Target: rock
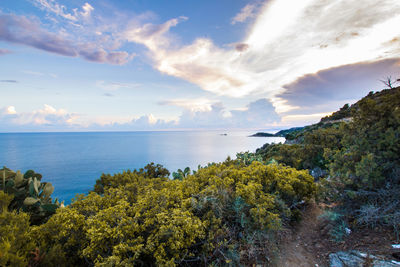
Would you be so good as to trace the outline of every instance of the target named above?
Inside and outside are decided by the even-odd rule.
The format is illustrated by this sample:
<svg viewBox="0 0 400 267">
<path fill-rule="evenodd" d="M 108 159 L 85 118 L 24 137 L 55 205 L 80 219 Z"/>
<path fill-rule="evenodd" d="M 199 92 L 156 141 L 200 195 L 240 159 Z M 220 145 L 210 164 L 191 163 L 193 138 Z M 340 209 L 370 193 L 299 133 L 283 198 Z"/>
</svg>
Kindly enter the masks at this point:
<svg viewBox="0 0 400 267">
<path fill-rule="evenodd" d="M 284 143 L 285 144 L 299 144 L 302 142 L 300 140 L 296 139 L 290 140 L 286 139 Z"/>
<path fill-rule="evenodd" d="M 328 174 L 327 170 L 324 170 L 318 167 L 315 168 L 311 170 L 310 171 L 310 175 L 316 180 L 322 177 L 324 177 Z"/>
<path fill-rule="evenodd" d="M 340 252 L 329 254 L 330 263 L 329 267 L 360 267 L 364 266 L 379 267 L 399 267 L 399 265 L 392 261 L 386 261 L 375 256 L 364 253 L 357 251 L 352 251 L 346 252 L 340 251 Z"/>
</svg>

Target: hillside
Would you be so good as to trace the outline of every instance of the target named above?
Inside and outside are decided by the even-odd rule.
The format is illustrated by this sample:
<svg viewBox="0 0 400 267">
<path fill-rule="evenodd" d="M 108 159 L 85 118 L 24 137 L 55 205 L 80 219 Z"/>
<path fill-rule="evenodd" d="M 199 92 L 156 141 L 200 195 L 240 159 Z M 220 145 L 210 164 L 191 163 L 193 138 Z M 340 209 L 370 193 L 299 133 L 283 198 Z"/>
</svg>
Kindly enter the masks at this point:
<svg viewBox="0 0 400 267">
<path fill-rule="evenodd" d="M 280 132 L 293 143 L 279 144 L 266 144 L 254 153 L 238 153 L 236 158 L 219 163 L 211 163 L 194 171 L 187 168 L 180 170 L 169 179 L 170 172 L 161 165 L 152 163 L 138 170 L 129 170 L 112 175 L 103 173 L 88 195 L 78 195 L 67 208 L 51 199 L 52 185 L 42 181 L 42 176 L 30 170 L 24 173 L 4 168 L 0 170 L 2 181 L 0 185 L 0 266 L 7 266 L 257 266 L 328 266 L 329 259 L 351 254 L 335 253 L 342 250 L 359 250 L 366 254 L 352 252 L 351 256 L 377 254 L 388 260 L 395 260 L 398 251 L 391 251 L 390 244 L 399 240 L 400 212 L 400 87 L 370 94 L 351 106 L 346 106 L 316 124 L 293 130 Z M 362 263 L 371 262 L 368 256 Z"/>
</svg>

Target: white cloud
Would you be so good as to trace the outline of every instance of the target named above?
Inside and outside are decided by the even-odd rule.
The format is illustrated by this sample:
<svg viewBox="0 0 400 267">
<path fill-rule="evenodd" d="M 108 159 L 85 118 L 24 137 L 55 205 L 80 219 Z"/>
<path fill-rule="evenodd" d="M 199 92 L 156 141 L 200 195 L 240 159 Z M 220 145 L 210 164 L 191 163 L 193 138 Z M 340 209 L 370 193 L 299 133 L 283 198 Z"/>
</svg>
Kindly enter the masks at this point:
<svg viewBox="0 0 400 267">
<path fill-rule="evenodd" d="M 76 21 L 78 20 L 77 15 L 77 11 L 75 8 L 72 13 L 67 12 L 67 7 L 58 3 L 54 0 L 33 0 L 33 3 L 40 8 L 47 11 L 55 14 L 69 20 Z"/>
<path fill-rule="evenodd" d="M 5 109 L 5 114 L 11 115 L 12 114 L 16 114 L 16 111 L 14 106 L 10 106 Z"/>
<path fill-rule="evenodd" d="M 18 112 L 14 106 L 9 106 L 5 108 L 0 109 L 0 131 L 11 131 L 14 129 L 30 130 L 35 129 L 35 130 L 48 129 L 52 130 L 53 129 L 65 130 L 75 126 L 75 121 L 79 116 L 74 113 L 70 113 L 63 109 L 57 109 L 49 105 L 45 104 L 43 108 L 29 112 Z"/>
<path fill-rule="evenodd" d="M 273 100 L 278 112 L 283 112 L 293 108 L 274 96 L 284 91 L 284 86 L 305 75 L 334 67 L 368 61 L 375 61 L 400 56 L 399 44 L 400 28 L 400 0 L 366 0 L 361 3 L 355 0 L 309 0 L 303 1 L 281 0 L 270 0 L 263 6 L 247 37 L 237 43 L 246 45 L 241 50 L 217 47 L 212 40 L 203 38 L 196 39 L 192 44 L 177 48 L 171 46 L 173 39 L 167 35 L 171 27 L 177 25 L 180 20 L 174 19 L 160 25 L 148 24 L 141 28 L 124 32 L 128 40 L 143 44 L 149 49 L 155 66 L 160 72 L 187 80 L 210 92 L 220 95 L 239 97 L 254 93 L 261 93 Z"/>
<path fill-rule="evenodd" d="M 83 11 L 79 13 L 85 18 L 89 18 L 91 14 L 91 12 L 95 9 L 88 3 L 86 3 L 82 6 L 82 9 Z"/>
<path fill-rule="evenodd" d="M 180 22 L 187 20 L 188 18 L 184 16 L 181 16 L 178 18 L 171 19 L 162 24 L 158 25 L 147 23 L 143 25 L 137 25 L 137 23 L 134 23 L 128 26 L 126 30 L 120 35 L 122 39 L 132 42 L 143 44 L 151 50 L 156 49 L 160 47 L 169 47 L 171 39 L 166 35 L 170 29 L 170 28 L 176 26 Z"/>
<path fill-rule="evenodd" d="M 252 4 L 248 4 L 240 10 L 240 12 L 233 18 L 232 19 L 231 24 L 233 25 L 237 23 L 242 23 L 251 18 L 255 17 L 257 8 L 258 8 L 258 4 L 254 3 Z"/>
<path fill-rule="evenodd" d="M 298 126 L 302 126 L 311 124 L 319 122 L 321 118 L 332 114 L 332 112 L 327 112 L 329 113 L 322 113 L 308 114 L 302 115 L 304 114 L 291 115 L 283 116 L 282 118 L 281 125 L 286 125 L 289 127 Z"/>
<path fill-rule="evenodd" d="M 213 105 L 217 103 L 219 101 L 214 101 L 209 99 L 203 98 L 199 98 L 195 99 L 173 99 L 159 102 L 160 105 L 167 105 L 181 107 L 187 110 L 189 110 L 193 112 L 201 111 L 202 112 L 211 110 Z"/>
<path fill-rule="evenodd" d="M 22 43 L 47 51 L 69 56 L 80 56 L 88 60 L 116 64 L 125 64 L 135 56 L 123 51 L 114 51 L 127 42 L 142 44 L 147 48 L 155 68 L 161 72 L 192 82 L 205 90 L 216 94 L 237 97 L 259 93 L 273 100 L 278 112 L 283 112 L 294 108 L 273 96 L 285 91 L 284 86 L 303 76 L 334 67 L 368 61 L 372 62 L 400 56 L 400 0 L 365 0 L 361 3 L 355 0 L 306 0 L 302 1 L 282 0 L 273 0 L 248 4 L 232 19 L 232 23 L 243 22 L 254 16 L 255 20 L 246 37 L 232 46 L 217 46 L 212 40 L 205 38 L 195 39 L 191 44 L 180 46 L 175 37 L 170 33 L 171 29 L 189 18 L 183 16 L 171 19 L 161 24 L 147 23 L 153 17 L 147 13 L 131 16 L 124 14 L 113 14 L 112 17 L 92 16 L 93 20 L 84 19 L 95 11 L 92 5 L 86 3 L 79 9 L 68 10 L 54 0 L 31 0 L 41 8 L 68 20 L 79 26 L 60 30 L 58 35 L 33 27 L 34 40 L 26 31 L 23 19 L 14 19 L 12 24 L 21 27 L 20 36 L 14 36 L 12 32 L 4 32 L 6 41 Z M 80 36 L 75 39 L 70 36 Z"/>
<path fill-rule="evenodd" d="M 207 129 L 236 128 L 240 129 L 257 128 L 267 128 L 275 125 L 280 122 L 280 118 L 271 103 L 266 99 L 260 99 L 250 103 L 244 107 L 233 110 L 227 110 L 221 102 L 215 102 L 205 99 L 176 99 L 166 101 L 160 104 L 167 105 L 174 105 L 182 108 L 182 112 L 180 116 L 174 120 L 166 120 L 157 118 L 154 114 L 143 115 L 139 117 L 134 117 L 127 115 L 123 117 L 97 117 L 95 118 L 75 113 L 71 113 L 64 109 L 57 109 L 49 105 L 45 104 L 42 109 L 35 110 L 28 112 L 18 112 L 14 106 L 10 106 L 0 109 L 0 132 L 19 131 L 48 131 L 95 130 L 114 131 L 125 130 L 129 131 L 136 130 L 156 130 L 179 129 Z"/>
<path fill-rule="evenodd" d="M 164 101 L 166 104 L 179 106 L 184 108 L 184 109 L 177 123 L 177 127 L 182 128 L 202 128 L 206 129 L 213 128 L 254 128 L 267 127 L 275 124 L 280 121 L 280 118 L 272 105 L 267 99 L 260 99 L 250 103 L 245 107 L 233 110 L 227 110 L 221 102 L 215 102 L 205 99 L 196 99 L 188 100 L 179 99 L 175 100 Z"/>
<path fill-rule="evenodd" d="M 82 11 L 78 11 L 77 7 L 71 10 L 73 11 L 68 11 L 68 8 L 64 5 L 60 4 L 55 0 L 32 0 L 32 1 L 35 5 L 41 9 L 71 21 L 75 23 L 79 21 L 80 19 L 81 18 L 88 19 L 94 9 L 94 7 L 88 3 L 87 2 L 81 7 Z M 75 24 L 78 25 L 80 24 Z"/>
</svg>

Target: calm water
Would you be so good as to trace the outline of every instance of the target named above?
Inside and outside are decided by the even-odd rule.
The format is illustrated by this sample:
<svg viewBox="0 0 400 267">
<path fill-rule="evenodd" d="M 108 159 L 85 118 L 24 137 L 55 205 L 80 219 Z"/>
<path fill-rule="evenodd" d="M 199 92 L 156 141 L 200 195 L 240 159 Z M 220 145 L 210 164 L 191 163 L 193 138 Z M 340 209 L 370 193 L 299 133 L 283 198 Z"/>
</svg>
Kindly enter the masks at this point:
<svg viewBox="0 0 400 267">
<path fill-rule="evenodd" d="M 51 182 L 55 187 L 53 198 L 57 197 L 67 203 L 78 193 L 86 193 L 93 188 L 95 182 L 102 173 L 115 173 L 123 170 L 140 168 L 151 162 L 160 163 L 172 172 L 187 166 L 195 170 L 199 164 L 203 166 L 210 162 L 217 162 L 225 160 L 227 156 L 234 157 L 238 151 L 253 151 L 265 143 L 278 142 L 283 142 L 284 138 L 264 138 L 246 137 L 254 132 L 227 132 L 226 136 L 221 135 L 221 132 L 211 131 L 213 132 L 106 132 L 84 133 L 6 133 L 0 134 L 0 166 L 6 166 L 14 170 L 18 169 L 24 172 L 28 169 L 32 169 L 43 175 L 42 181 Z"/>
</svg>

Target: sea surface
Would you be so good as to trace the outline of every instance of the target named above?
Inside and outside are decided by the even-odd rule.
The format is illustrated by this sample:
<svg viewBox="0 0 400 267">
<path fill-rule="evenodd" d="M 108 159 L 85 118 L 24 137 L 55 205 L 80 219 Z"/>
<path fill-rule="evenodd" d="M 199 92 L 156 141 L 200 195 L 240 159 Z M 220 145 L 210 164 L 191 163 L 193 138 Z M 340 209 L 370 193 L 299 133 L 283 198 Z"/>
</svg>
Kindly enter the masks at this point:
<svg viewBox="0 0 400 267">
<path fill-rule="evenodd" d="M 199 164 L 203 166 L 210 162 L 218 162 L 223 161 L 229 156 L 234 158 L 237 152 L 248 151 L 253 152 L 259 147 L 266 143 L 276 143 L 283 142 L 285 138 L 275 137 L 247 137 L 255 132 L 238 132 L 202 131 L 191 132 L 183 131 L 150 132 L 87 132 L 65 133 L 0 133 L 0 166 L 6 166 L 11 169 L 24 171 L 31 169 L 43 175 L 42 182 L 52 182 L 55 188 L 52 197 L 69 204 L 72 198 L 79 193 L 87 193 L 92 190 L 96 180 L 103 173 L 115 173 L 130 169 L 138 169 L 151 162 L 163 164 L 171 173 L 179 168 L 183 169 L 188 166 L 193 170 L 197 170 Z"/>
</svg>

